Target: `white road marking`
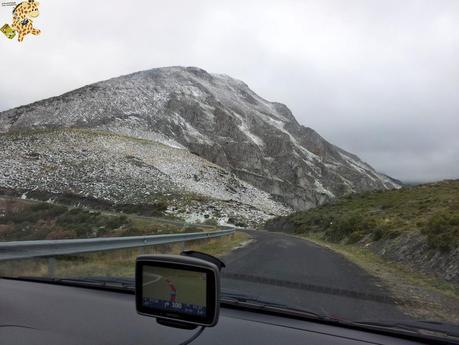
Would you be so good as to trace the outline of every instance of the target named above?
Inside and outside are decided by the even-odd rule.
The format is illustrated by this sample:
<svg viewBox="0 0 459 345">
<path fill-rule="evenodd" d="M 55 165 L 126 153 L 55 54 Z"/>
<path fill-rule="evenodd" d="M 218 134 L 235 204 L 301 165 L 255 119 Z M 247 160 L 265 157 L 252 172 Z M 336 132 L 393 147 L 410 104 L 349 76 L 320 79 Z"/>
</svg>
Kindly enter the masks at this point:
<svg viewBox="0 0 459 345">
<path fill-rule="evenodd" d="M 149 281 L 148 282 L 143 284 L 143 287 L 145 287 L 149 285 L 153 284 L 157 282 L 163 278 L 161 275 L 159 275 L 151 273 L 146 273 L 143 275 L 149 276 L 149 279 L 151 276 L 153 280 Z"/>
</svg>

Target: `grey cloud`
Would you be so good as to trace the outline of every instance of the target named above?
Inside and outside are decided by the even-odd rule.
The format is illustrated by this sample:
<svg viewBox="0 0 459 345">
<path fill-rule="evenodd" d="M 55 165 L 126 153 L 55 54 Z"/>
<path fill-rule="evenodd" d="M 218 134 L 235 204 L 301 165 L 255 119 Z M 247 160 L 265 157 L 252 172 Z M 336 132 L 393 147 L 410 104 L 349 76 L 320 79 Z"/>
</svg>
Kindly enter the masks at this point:
<svg viewBox="0 0 459 345">
<path fill-rule="evenodd" d="M 211 72 L 224 73 L 243 80 L 263 97 L 285 103 L 289 106 L 300 123 L 315 129 L 331 142 L 355 153 L 381 171 L 402 179 L 424 181 L 459 177 L 459 62 L 459 2 L 455 0 L 409 0 L 367 1 L 361 0 L 339 1 L 244 1 L 240 0 L 224 1 L 198 0 L 192 2 L 173 0 L 168 2 L 140 0 L 135 3 L 112 1 L 108 12 L 106 2 L 41 0 L 42 12 L 35 24 L 44 31 L 42 37 L 30 38 L 22 46 L 1 37 L 0 48 L 4 62 L 0 64 L 0 110 L 56 95 L 92 82 L 153 67 L 175 65 L 199 66 Z M 0 7 L 0 21 L 9 20 L 6 11 Z"/>
</svg>

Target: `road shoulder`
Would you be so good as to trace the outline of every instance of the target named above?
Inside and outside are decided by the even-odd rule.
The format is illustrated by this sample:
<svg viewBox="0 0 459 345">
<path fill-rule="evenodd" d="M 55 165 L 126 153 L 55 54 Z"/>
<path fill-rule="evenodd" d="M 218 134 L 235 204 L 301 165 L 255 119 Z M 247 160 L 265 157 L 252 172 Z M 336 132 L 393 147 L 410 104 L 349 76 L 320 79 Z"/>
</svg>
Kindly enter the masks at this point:
<svg viewBox="0 0 459 345">
<path fill-rule="evenodd" d="M 341 255 L 363 269 L 371 275 L 381 280 L 394 297 L 399 309 L 404 313 L 417 319 L 436 320 L 442 320 L 451 323 L 459 323 L 459 289 L 455 285 L 442 282 L 433 277 L 411 271 L 402 265 L 385 259 L 378 256 L 367 249 L 354 245 L 337 244 L 324 241 L 318 237 L 310 236 L 294 236 L 314 243 Z"/>
</svg>

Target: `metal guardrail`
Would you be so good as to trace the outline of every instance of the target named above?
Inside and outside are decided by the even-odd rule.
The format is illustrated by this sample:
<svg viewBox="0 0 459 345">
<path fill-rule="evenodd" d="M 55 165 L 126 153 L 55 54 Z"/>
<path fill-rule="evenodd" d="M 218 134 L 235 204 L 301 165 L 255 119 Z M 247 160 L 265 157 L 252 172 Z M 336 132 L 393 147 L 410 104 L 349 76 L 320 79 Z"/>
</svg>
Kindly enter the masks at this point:
<svg viewBox="0 0 459 345">
<path fill-rule="evenodd" d="M 232 227 L 227 229 L 211 232 L 184 233 L 146 236 L 121 237 L 107 238 L 64 240 L 26 241 L 6 242 L 0 242 L 0 261 L 41 257 L 53 258 L 57 256 L 114 250 L 119 249 L 136 248 L 162 244 L 178 243 L 183 242 L 224 236 L 232 234 L 235 230 Z"/>
</svg>

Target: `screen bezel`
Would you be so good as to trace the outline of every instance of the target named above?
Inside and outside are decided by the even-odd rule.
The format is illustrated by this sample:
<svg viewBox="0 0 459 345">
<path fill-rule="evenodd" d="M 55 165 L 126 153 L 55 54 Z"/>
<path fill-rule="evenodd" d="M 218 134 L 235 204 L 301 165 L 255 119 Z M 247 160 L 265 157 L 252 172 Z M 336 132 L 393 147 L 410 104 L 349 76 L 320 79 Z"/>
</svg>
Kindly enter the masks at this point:
<svg viewBox="0 0 459 345">
<path fill-rule="evenodd" d="M 155 317 L 168 320 L 183 322 L 189 324 L 205 326 L 210 327 L 216 324 L 218 315 L 218 288 L 217 273 L 213 267 L 201 264 L 194 258 L 191 263 L 177 262 L 171 262 L 170 259 L 162 259 L 160 258 L 154 259 L 150 257 L 143 260 L 138 258 L 136 264 L 136 302 L 137 312 L 143 315 Z M 152 308 L 147 307 L 143 305 L 143 270 L 145 266 L 150 267 L 158 267 L 204 273 L 206 274 L 206 309 L 207 315 L 203 317 L 181 313 Z"/>
</svg>

